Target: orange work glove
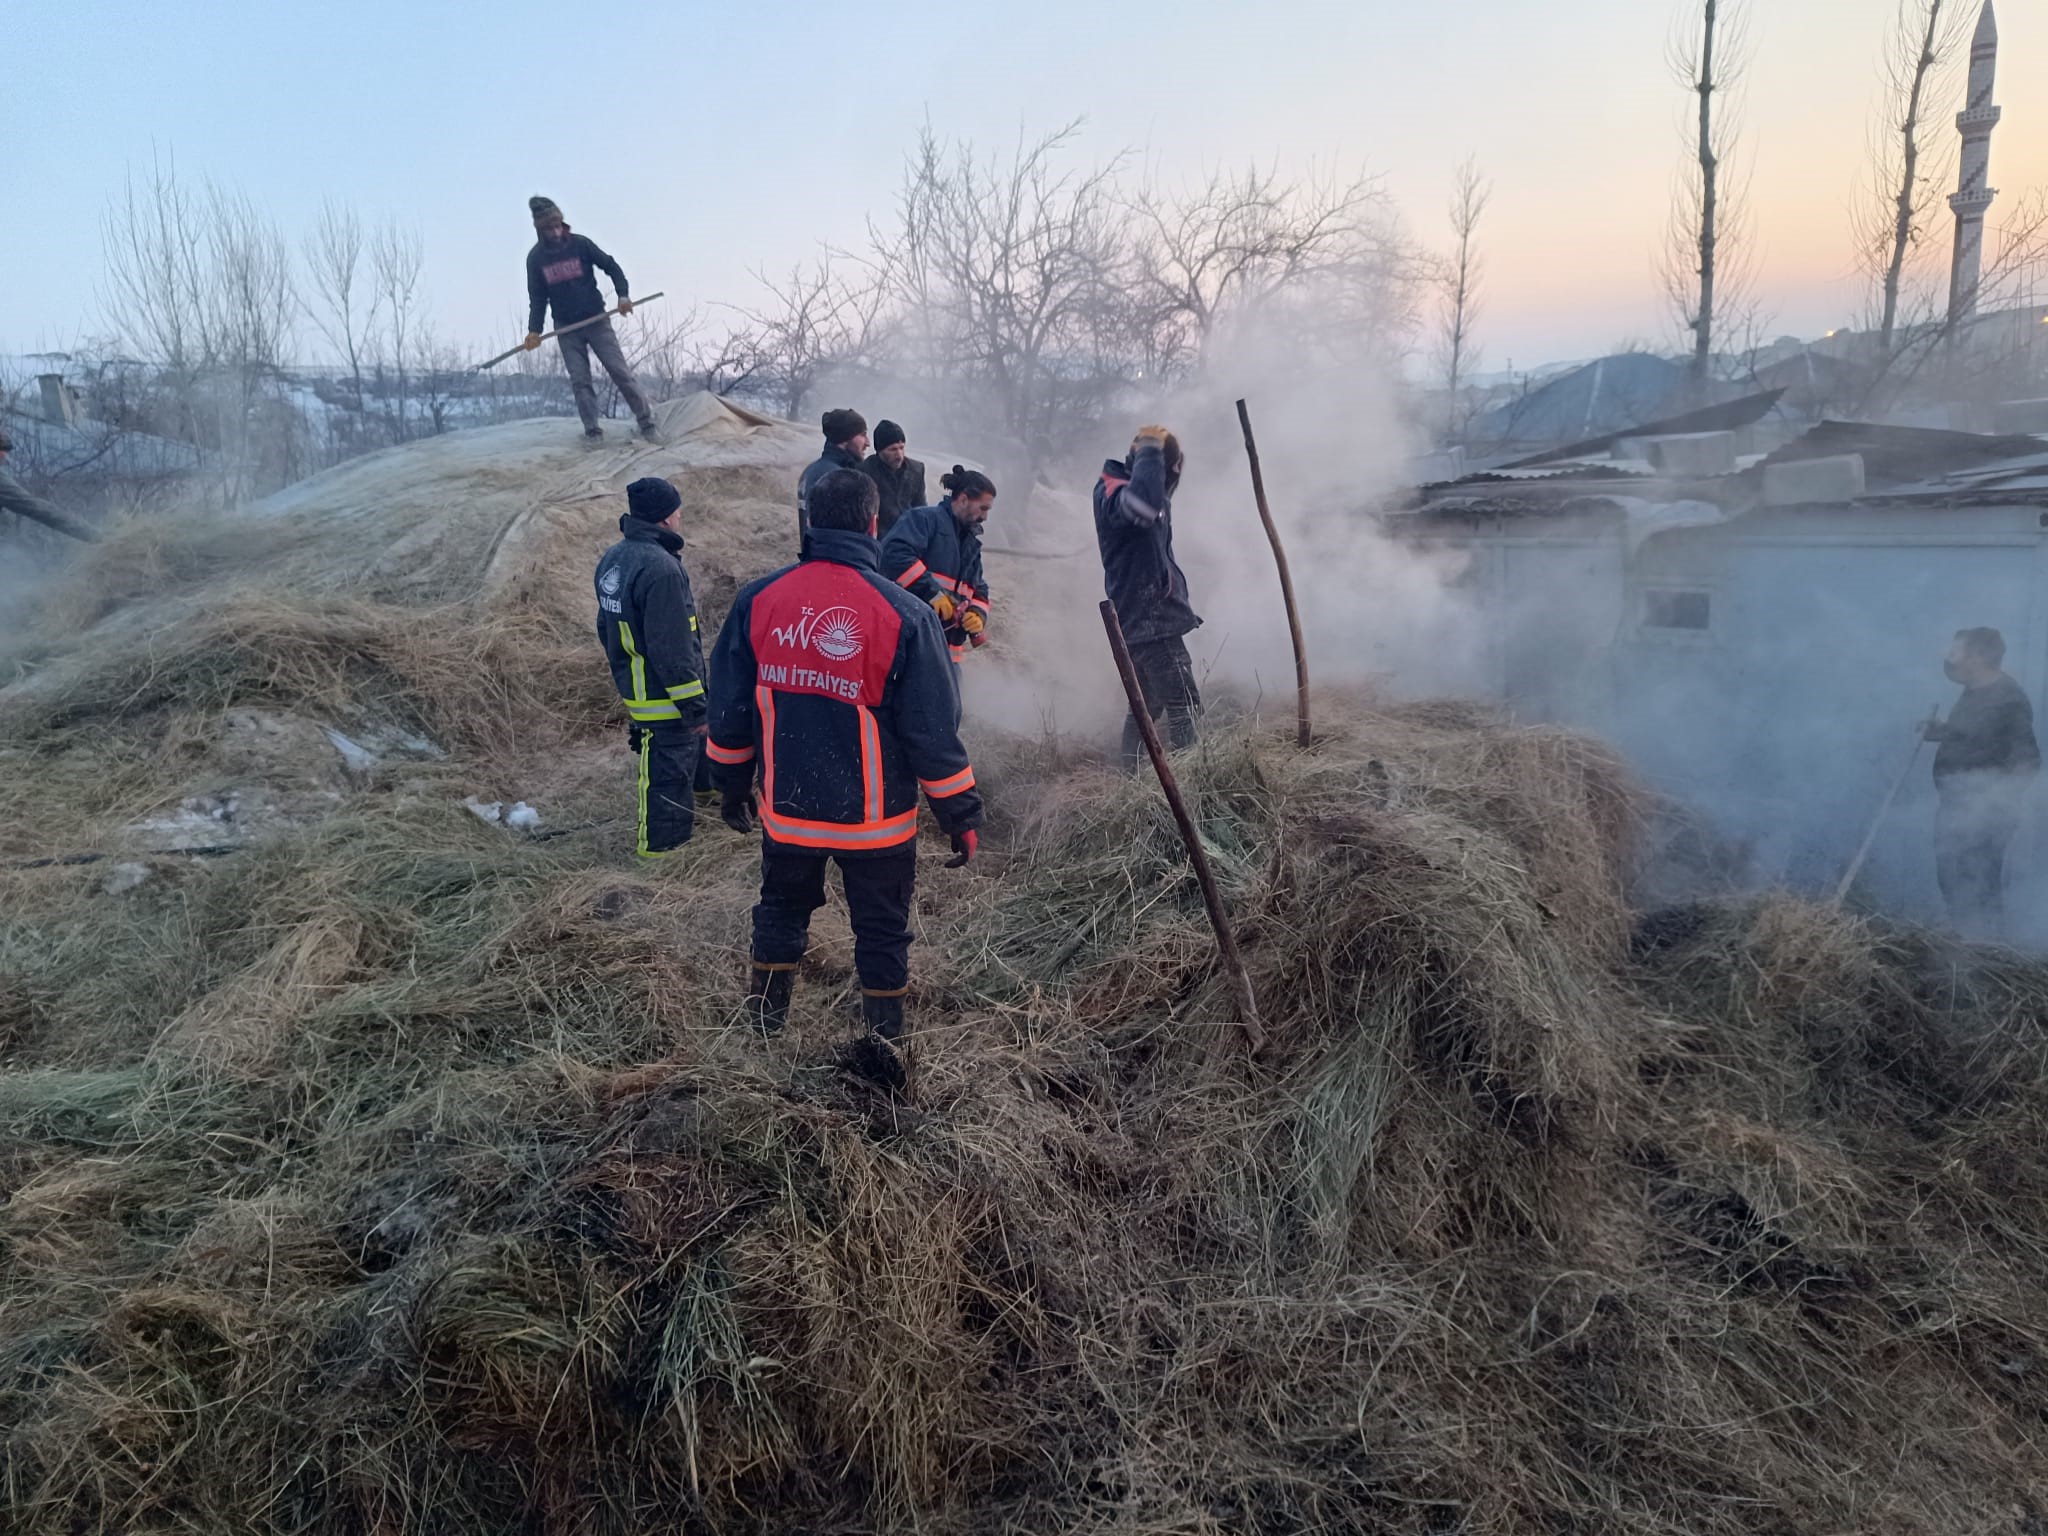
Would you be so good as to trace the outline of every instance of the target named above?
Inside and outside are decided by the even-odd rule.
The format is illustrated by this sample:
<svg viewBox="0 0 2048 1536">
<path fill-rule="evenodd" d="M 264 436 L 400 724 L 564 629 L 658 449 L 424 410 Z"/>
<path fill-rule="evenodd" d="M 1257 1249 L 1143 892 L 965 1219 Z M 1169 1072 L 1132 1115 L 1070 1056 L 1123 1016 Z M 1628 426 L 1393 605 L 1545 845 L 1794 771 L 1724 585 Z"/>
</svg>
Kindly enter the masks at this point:
<svg viewBox="0 0 2048 1536">
<path fill-rule="evenodd" d="M 940 591 L 932 600 L 932 606 L 943 622 L 949 623 L 953 620 L 959 605 L 951 595 Z"/>
<path fill-rule="evenodd" d="M 984 632 L 986 625 L 980 612 L 970 607 L 963 614 L 960 621 L 961 628 L 970 636 L 979 636 Z"/>
<path fill-rule="evenodd" d="M 1134 440 L 1136 447 L 1153 446 L 1163 448 L 1167 439 L 1172 434 L 1166 426 L 1153 424 L 1140 427 Z"/>
<path fill-rule="evenodd" d="M 540 333 L 528 332 L 522 343 L 523 350 L 531 351 L 539 347 L 543 338 Z"/>
</svg>

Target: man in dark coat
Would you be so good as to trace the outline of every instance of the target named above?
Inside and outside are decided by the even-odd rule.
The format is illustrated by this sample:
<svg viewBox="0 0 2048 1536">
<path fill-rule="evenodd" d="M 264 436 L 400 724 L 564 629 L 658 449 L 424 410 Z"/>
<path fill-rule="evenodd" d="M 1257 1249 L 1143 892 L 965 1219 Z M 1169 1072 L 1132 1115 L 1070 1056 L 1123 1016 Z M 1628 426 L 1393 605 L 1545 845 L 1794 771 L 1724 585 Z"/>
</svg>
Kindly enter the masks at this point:
<svg viewBox="0 0 2048 1536">
<path fill-rule="evenodd" d="M 927 505 L 925 463 L 908 456 L 906 437 L 902 426 L 886 418 L 878 423 L 873 434 L 873 452 L 860 466 L 875 482 L 879 494 L 878 531 L 885 539 L 904 512 Z"/>
<path fill-rule="evenodd" d="M 1937 878 L 1953 924 L 1968 937 L 1991 940 L 2003 937 L 2005 856 L 2042 763 L 2030 699 L 2017 682 L 2002 670 L 2006 644 L 1997 629 L 1976 628 L 1959 631 L 1944 664 L 1945 674 L 1964 689 L 1945 722 L 1928 724 L 1925 735 L 1939 744 L 1932 769 L 1937 792 L 1936 843 Z"/>
<path fill-rule="evenodd" d="M 1141 426 L 1126 461 L 1106 461 L 1094 492 L 1094 513 L 1107 597 L 1113 602 L 1138 675 L 1143 699 L 1153 719 L 1165 719 L 1170 747 L 1178 751 L 1194 744 L 1202 703 L 1184 637 L 1203 622 L 1190 605 L 1188 584 L 1173 554 L 1171 500 L 1185 463 L 1177 438 L 1163 426 Z M 1142 751 L 1142 736 L 1135 715 L 1126 721 L 1121 754 L 1126 771 L 1135 771 Z"/>
<path fill-rule="evenodd" d="M 858 411 L 848 408 L 836 408 L 825 412 L 821 418 L 824 446 L 819 458 L 806 467 L 800 476 L 797 499 L 800 555 L 807 542 L 809 524 L 808 498 L 814 486 L 827 475 L 838 469 L 859 469 L 868 445 L 868 429 L 864 418 Z"/>
<path fill-rule="evenodd" d="M 595 354 L 634 416 L 642 435 L 652 440 L 656 434 L 655 420 L 608 317 L 607 310 L 595 273 L 602 271 L 610 278 L 617 295 L 619 313 L 628 315 L 632 308 L 627 279 L 620 265 L 586 236 L 573 234 L 556 203 L 538 195 L 528 200 L 538 238 L 526 260 L 530 327 L 523 346 L 530 351 L 540 346 L 544 316 L 550 309 L 556 331 L 589 319 L 592 323 L 557 337 L 587 440 L 602 440 L 590 357 Z"/>
<path fill-rule="evenodd" d="M 960 661 L 965 647 L 985 645 L 992 598 L 983 571 L 981 535 L 997 492 L 986 474 L 957 465 L 941 481 L 946 497 L 936 505 L 910 509 L 882 541 L 880 569 L 884 575 L 931 605 L 942 621 L 953 660 Z"/>
<path fill-rule="evenodd" d="M 595 575 L 598 633 L 616 686 L 630 715 L 629 740 L 636 757 L 637 854 L 644 858 L 662 858 L 690 840 L 694 822 L 693 787 L 706 720 L 705 669 L 691 583 L 680 558 L 685 544 L 679 531 L 681 496 L 667 479 L 646 476 L 627 487 L 628 511 L 620 520 L 621 539 L 600 558 Z"/>
<path fill-rule="evenodd" d="M 847 899 L 868 1039 L 853 1063 L 895 1085 L 904 1077 L 896 1046 L 903 1033 L 920 791 L 963 865 L 975 854 L 982 807 L 959 731 L 960 699 L 937 617 L 931 608 L 880 574 L 874 528 L 876 495 L 872 482 L 853 468 L 825 474 L 812 488 L 810 537 L 802 561 L 743 587 L 722 625 L 713 656 L 709 754 L 719 767 L 727 825 L 748 833 L 757 815 L 763 835 L 762 897 L 754 910 L 749 1012 L 758 1029 L 773 1034 L 786 1023 L 794 973 L 806 949 L 811 915 L 823 904 L 827 862 L 838 863 Z"/>
</svg>

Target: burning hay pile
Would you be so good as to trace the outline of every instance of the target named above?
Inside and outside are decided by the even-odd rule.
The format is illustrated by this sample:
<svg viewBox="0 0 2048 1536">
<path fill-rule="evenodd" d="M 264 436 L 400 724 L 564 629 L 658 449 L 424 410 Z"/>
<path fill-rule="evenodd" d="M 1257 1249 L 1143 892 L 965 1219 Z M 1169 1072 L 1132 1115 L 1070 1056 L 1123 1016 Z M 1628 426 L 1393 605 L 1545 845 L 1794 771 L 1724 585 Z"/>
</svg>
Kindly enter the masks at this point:
<svg viewBox="0 0 2048 1536">
<path fill-rule="evenodd" d="M 465 735 L 430 669 L 362 661 L 368 637 L 318 690 L 229 657 L 198 704 L 179 682 L 66 705 L 8 694 L 16 750 L 42 770 L 98 744 L 111 775 L 0 795 L 8 849 L 123 813 L 186 776 L 218 710 L 356 698 L 446 721 L 446 761 L 382 765 L 228 857 L 186 860 L 115 896 L 88 865 L 0 873 L 0 1499 L 10 1531 L 1053 1532 L 2026 1532 L 2042 1519 L 2048 1398 L 2048 973 L 1784 902 L 1630 916 L 1633 791 L 1597 746 L 1448 707 L 1355 706 L 1306 754 L 1249 720 L 1214 734 L 1183 774 L 1238 924 L 1271 1045 L 1254 1063 L 1229 1025 L 1200 901 L 1159 794 L 1053 743 L 975 742 L 999 822 L 983 866 L 921 885 L 916 1093 L 896 1102 L 836 1073 L 830 1048 L 852 1023 L 843 925 L 821 923 L 790 1034 L 767 1044 L 735 1028 L 753 850 L 714 826 L 658 872 L 632 868 L 614 826 L 622 747 L 540 715 L 525 646 L 486 651 L 462 688 L 501 702 L 490 731 Z M 560 838 L 522 840 L 459 811 L 454 790 L 515 760 L 523 739 L 547 743 Z M 163 656 L 205 653 L 166 626 Z"/>
</svg>

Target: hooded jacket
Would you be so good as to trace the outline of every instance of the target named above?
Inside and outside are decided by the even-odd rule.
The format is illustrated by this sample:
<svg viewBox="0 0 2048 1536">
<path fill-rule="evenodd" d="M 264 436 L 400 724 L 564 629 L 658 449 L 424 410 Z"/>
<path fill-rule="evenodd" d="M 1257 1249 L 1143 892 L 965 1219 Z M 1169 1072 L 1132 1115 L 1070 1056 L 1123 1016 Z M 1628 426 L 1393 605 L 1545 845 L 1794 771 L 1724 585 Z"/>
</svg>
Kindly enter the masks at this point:
<svg viewBox="0 0 2048 1536">
<path fill-rule="evenodd" d="M 863 463 L 856 455 L 843 446 L 827 444 L 819 457 L 802 472 L 799 482 L 797 499 L 800 539 L 808 535 L 809 527 L 808 504 L 810 494 L 815 484 L 827 474 L 839 469 L 860 469 Z"/>
<path fill-rule="evenodd" d="M 879 494 L 878 532 L 886 537 L 902 514 L 926 503 L 926 470 L 923 462 L 906 456 L 900 467 L 892 469 L 879 453 L 873 453 L 858 466 L 876 483 Z"/>
<path fill-rule="evenodd" d="M 1202 620 L 1191 607 L 1187 582 L 1173 555 L 1171 509 L 1163 450 L 1155 445 L 1141 448 L 1129 463 L 1107 460 L 1094 491 L 1094 513 L 1107 597 L 1113 602 L 1127 642 L 1138 644 L 1178 638 L 1201 626 Z"/>
<path fill-rule="evenodd" d="M 594 577 L 598 608 L 597 627 L 615 685 L 633 721 L 644 724 L 700 724 L 706 715 L 704 664 L 692 589 L 680 556 L 685 543 L 678 534 L 628 514 L 620 519 L 621 540 L 602 555 Z"/>
<path fill-rule="evenodd" d="M 545 312 L 551 308 L 555 329 L 605 313 L 608 307 L 596 281 L 596 271 L 602 270 L 611 280 L 621 301 L 629 297 L 627 278 L 619 264 L 589 238 L 572 232 L 559 245 L 538 240 L 529 252 L 526 263 L 530 305 L 528 331 L 540 333 Z"/>
<path fill-rule="evenodd" d="M 991 612 L 990 592 L 984 577 L 980 529 L 963 526 L 953 511 L 950 498 L 935 505 L 919 507 L 904 513 L 881 543 L 881 573 L 928 604 L 941 592 L 952 595 L 962 612 L 970 606 L 979 610 L 985 623 Z M 946 638 L 956 660 L 969 637 L 957 622 L 946 626 Z"/>
<path fill-rule="evenodd" d="M 719 633 L 713 656 L 708 753 L 728 789 L 759 780 L 758 807 L 765 838 L 778 846 L 851 858 L 887 852 L 915 840 L 918 791 L 923 790 L 942 829 L 951 834 L 979 826 L 982 811 L 973 770 L 959 735 L 960 696 L 935 613 L 879 573 L 877 544 L 869 535 L 836 529 L 812 529 L 803 560 L 741 589 Z"/>
</svg>

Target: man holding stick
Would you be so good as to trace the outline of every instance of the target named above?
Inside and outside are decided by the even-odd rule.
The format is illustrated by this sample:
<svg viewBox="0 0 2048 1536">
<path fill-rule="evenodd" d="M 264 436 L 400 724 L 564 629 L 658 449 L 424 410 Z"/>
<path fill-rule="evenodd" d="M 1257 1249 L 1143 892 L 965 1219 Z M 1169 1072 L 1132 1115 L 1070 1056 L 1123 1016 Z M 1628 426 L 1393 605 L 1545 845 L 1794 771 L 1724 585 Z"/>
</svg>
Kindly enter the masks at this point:
<svg viewBox="0 0 2048 1536">
<path fill-rule="evenodd" d="M 1171 501 L 1185 464 L 1178 438 L 1162 425 L 1140 427 L 1126 461 L 1107 460 L 1094 491 L 1094 513 L 1107 597 L 1113 604 L 1137 674 L 1145 706 L 1154 719 L 1165 719 L 1169 746 L 1179 751 L 1195 744 L 1202 703 L 1184 637 L 1203 622 L 1191 607 L 1187 582 L 1173 555 Z M 1135 714 L 1124 725 L 1121 756 L 1126 772 L 1136 772 L 1144 742 Z"/>
<path fill-rule="evenodd" d="M 545 313 L 551 308 L 555 330 L 578 327 L 556 337 L 568 373 L 586 441 L 602 440 L 590 359 L 594 353 L 636 419 L 641 434 L 652 441 L 656 435 L 656 423 L 610 321 L 595 273 L 601 270 L 613 281 L 620 315 L 632 313 L 627 278 L 619 263 L 587 237 L 572 232 L 558 206 L 550 199 L 534 195 L 528 202 L 538 238 L 526 261 L 530 305 L 528 333 L 523 344 L 528 352 L 540 346 Z"/>
</svg>

